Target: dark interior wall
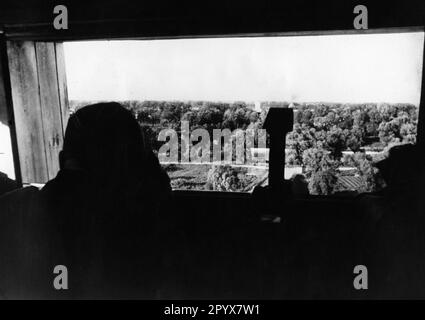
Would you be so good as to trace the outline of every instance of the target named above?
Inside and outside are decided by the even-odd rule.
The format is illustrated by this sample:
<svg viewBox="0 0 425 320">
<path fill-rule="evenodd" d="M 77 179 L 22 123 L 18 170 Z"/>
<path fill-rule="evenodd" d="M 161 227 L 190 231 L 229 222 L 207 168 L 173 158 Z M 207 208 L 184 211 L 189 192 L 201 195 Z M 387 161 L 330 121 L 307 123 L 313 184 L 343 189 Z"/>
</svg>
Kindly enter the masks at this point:
<svg viewBox="0 0 425 320">
<path fill-rule="evenodd" d="M 401 1 L 357 1 L 347 0 L 317 1 L 311 0 L 289 1 L 258 1 L 254 2 L 240 1 L 119 1 L 63 1 L 59 3 L 67 6 L 69 15 L 69 30 L 55 31 L 52 26 L 54 5 L 60 4 L 56 1 L 30 1 L 2 1 L 0 13 L 0 22 L 6 25 L 6 31 L 11 37 L 28 36 L 65 39 L 103 37 L 138 36 L 157 37 L 193 35 L 216 35 L 249 33 L 333 30 L 353 30 L 353 8 L 359 4 L 367 5 L 369 15 L 369 28 L 380 28 L 422 26 L 424 22 L 425 3 L 419 0 Z"/>
<path fill-rule="evenodd" d="M 166 298 L 190 298 L 194 299 L 213 298 L 277 299 L 288 298 L 292 299 L 357 298 L 362 297 L 362 293 L 353 289 L 353 266 L 364 262 L 361 252 L 361 242 L 365 235 L 362 227 L 363 215 L 355 209 L 357 201 L 353 199 L 316 199 L 290 201 L 277 212 L 281 219 L 281 224 L 263 220 L 267 212 L 265 203 L 257 203 L 247 195 L 225 195 L 219 196 L 205 192 L 194 194 L 176 192 L 174 196 L 172 208 L 168 212 L 177 219 L 172 224 L 178 232 L 167 232 L 163 239 L 172 246 L 165 249 L 168 269 L 164 278 L 164 293 Z M 172 241 L 167 239 L 172 234 Z"/>
<path fill-rule="evenodd" d="M 419 200 L 421 196 L 413 190 L 390 197 L 364 195 L 354 198 L 339 198 L 321 197 L 288 201 L 275 212 L 281 219 L 280 224 L 265 220 L 267 204 L 246 196 L 236 195 L 212 195 L 207 192 L 189 193 L 175 193 L 169 214 L 175 218 L 174 231 L 166 229 L 161 237 L 167 245 L 163 250 L 165 258 L 165 272 L 163 278 L 163 298 L 188 299 L 232 298 L 243 299 L 333 299 L 424 298 L 425 264 L 423 233 L 423 201 Z M 369 290 L 355 290 L 353 286 L 353 268 L 357 265 L 364 265 L 368 268 Z"/>
</svg>

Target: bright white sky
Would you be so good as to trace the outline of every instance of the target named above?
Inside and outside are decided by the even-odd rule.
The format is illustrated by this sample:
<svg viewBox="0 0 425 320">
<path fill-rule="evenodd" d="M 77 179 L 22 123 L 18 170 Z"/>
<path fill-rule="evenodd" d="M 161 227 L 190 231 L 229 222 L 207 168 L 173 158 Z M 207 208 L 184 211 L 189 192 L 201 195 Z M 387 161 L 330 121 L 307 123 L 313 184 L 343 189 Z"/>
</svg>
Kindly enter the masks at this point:
<svg viewBox="0 0 425 320">
<path fill-rule="evenodd" d="M 69 98 L 84 100 L 107 100 L 146 99 L 157 100 L 282 101 L 371 102 L 404 102 L 419 104 L 424 33 L 355 35 L 242 38 L 194 39 L 121 41 L 98 41 L 65 43 L 65 51 Z"/>
</svg>

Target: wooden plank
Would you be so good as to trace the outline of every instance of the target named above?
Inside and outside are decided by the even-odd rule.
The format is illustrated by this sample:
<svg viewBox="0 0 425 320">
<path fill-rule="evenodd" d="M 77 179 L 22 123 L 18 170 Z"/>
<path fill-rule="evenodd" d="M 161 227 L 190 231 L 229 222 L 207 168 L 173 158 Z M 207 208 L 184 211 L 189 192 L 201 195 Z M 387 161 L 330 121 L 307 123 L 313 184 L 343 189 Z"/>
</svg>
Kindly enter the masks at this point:
<svg viewBox="0 0 425 320">
<path fill-rule="evenodd" d="M 425 157 L 425 74 L 425 43 L 423 46 L 423 51 L 422 68 L 421 91 L 419 107 L 418 123 L 417 130 L 417 145 L 419 146 L 419 150 L 421 150 L 421 154 L 424 159 Z"/>
<path fill-rule="evenodd" d="M 61 111 L 62 123 L 62 130 L 64 135 L 69 116 L 69 105 L 67 87 L 67 83 L 65 65 L 65 59 L 64 54 L 63 43 L 55 43 L 56 53 L 56 59 L 57 73 L 59 92 L 60 107 Z"/>
<path fill-rule="evenodd" d="M 15 123 L 14 116 L 12 100 L 11 88 L 10 81 L 10 76 L 8 64 L 7 43 L 4 36 L 0 35 L 0 89 L 3 93 L 0 93 L 2 107 L 5 112 L 4 116 L 0 116 L 0 121 L 5 121 L 9 127 L 11 144 L 12 150 L 12 163 L 14 170 L 14 175 L 10 175 L 16 180 L 17 186 L 22 187 L 22 180 L 19 162 L 18 144 L 17 144 Z"/>
<path fill-rule="evenodd" d="M 59 95 L 59 91 L 57 74 L 55 44 L 52 42 L 35 42 L 39 87 L 40 101 L 41 107 L 44 142 L 47 163 L 48 179 L 54 178 L 59 170 L 59 153 L 62 147 L 63 136 L 62 127 L 62 120 Z"/>
<path fill-rule="evenodd" d="M 4 80 L 3 73 L 2 63 L 0 63 L 0 123 L 7 125 L 9 124 L 9 119 L 7 109 L 6 93 Z"/>
<path fill-rule="evenodd" d="M 22 179 L 23 183 L 45 183 L 48 179 L 48 174 L 43 133 L 42 116 L 39 94 L 39 85 L 37 71 L 36 53 L 34 43 L 30 41 L 7 41 L 7 48 L 14 115 Z"/>
<path fill-rule="evenodd" d="M 8 97 L 6 94 L 8 87 L 5 87 L 9 80 L 8 70 L 4 70 L 3 63 L 3 59 L 1 59 L 0 64 L 0 132 L 0 172 L 7 174 L 10 179 L 16 179 L 17 175 L 16 174 L 13 158 L 14 154 L 13 149 L 13 123 L 12 118 L 9 111 L 9 104 Z M 4 50 L 5 48 L 4 43 L 1 43 L 0 50 Z M 0 39 L 1 42 L 4 39 Z M 3 58 L 3 55 L 0 56 Z M 8 152 L 13 151 L 10 153 Z"/>
</svg>

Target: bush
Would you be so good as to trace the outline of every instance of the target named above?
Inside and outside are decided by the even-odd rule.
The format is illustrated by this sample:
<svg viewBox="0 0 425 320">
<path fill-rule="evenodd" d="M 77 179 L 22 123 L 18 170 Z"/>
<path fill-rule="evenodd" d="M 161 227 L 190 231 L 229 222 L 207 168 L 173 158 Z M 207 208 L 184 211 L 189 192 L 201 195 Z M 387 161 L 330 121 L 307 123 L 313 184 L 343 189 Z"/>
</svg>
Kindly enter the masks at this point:
<svg viewBox="0 0 425 320">
<path fill-rule="evenodd" d="M 373 161 L 371 156 L 369 156 L 362 152 L 357 152 L 346 159 L 348 165 L 357 168 L 358 173 L 362 181 L 361 188 L 357 191 L 362 192 L 371 192 L 379 190 L 382 186 L 382 182 L 380 178 L 379 171 L 374 165 Z"/>
<path fill-rule="evenodd" d="M 329 170 L 323 170 L 312 173 L 308 183 L 308 187 L 310 194 L 321 195 L 328 195 L 333 193 L 336 186 L 337 179 L 336 171 L 327 169 Z"/>
<path fill-rule="evenodd" d="M 308 187 L 311 194 L 320 195 L 325 195 L 332 194 L 334 191 L 338 177 L 337 169 L 339 162 L 332 159 L 327 151 L 322 148 L 310 148 L 303 153 L 303 161 L 306 166 L 306 176 L 308 183 Z"/>
<path fill-rule="evenodd" d="M 246 174 L 246 169 L 243 168 L 233 167 L 229 165 L 218 165 L 216 166 L 212 166 L 208 173 L 207 182 L 208 189 L 216 191 L 243 191 L 246 186 L 246 181 L 243 176 Z"/>
</svg>

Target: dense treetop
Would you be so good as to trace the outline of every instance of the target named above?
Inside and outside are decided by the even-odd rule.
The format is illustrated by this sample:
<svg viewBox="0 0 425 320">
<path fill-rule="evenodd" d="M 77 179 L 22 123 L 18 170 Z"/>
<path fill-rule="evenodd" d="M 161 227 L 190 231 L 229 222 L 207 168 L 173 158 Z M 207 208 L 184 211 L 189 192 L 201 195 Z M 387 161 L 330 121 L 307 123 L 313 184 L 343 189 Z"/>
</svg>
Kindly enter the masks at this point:
<svg viewBox="0 0 425 320">
<path fill-rule="evenodd" d="M 338 168 L 342 166 L 357 168 L 357 173 L 364 181 L 363 186 L 364 191 L 370 191 L 376 188 L 374 161 L 380 160 L 364 153 L 372 151 L 385 151 L 394 144 L 415 143 L 418 117 L 418 109 L 415 105 L 403 103 L 394 104 L 386 103 L 368 103 L 358 104 L 324 103 L 320 102 L 308 103 L 262 102 L 256 110 L 254 103 L 240 102 L 178 101 L 123 101 L 122 104 L 132 112 L 148 137 L 154 151 L 158 150 L 164 142 L 158 141 L 158 134 L 162 129 L 169 128 L 180 134 L 181 121 L 189 121 L 190 129 L 205 128 L 213 138 L 212 129 L 243 129 L 261 129 L 269 107 L 290 107 L 294 109 L 294 129 L 287 137 L 287 147 L 289 151 L 286 158 L 287 165 L 301 166 L 309 184 L 310 193 L 327 194 L 337 191 L 334 187 L 339 174 Z M 231 183 L 224 181 L 226 186 L 236 186 L 240 184 L 236 173 L 227 167 L 222 169 L 213 168 L 208 177 L 220 177 L 220 170 L 231 179 Z M 71 101 L 71 111 L 93 102 L 83 101 Z M 342 156 L 344 151 L 351 151 L 355 154 Z M 220 190 L 224 188 L 216 186 Z"/>
</svg>

